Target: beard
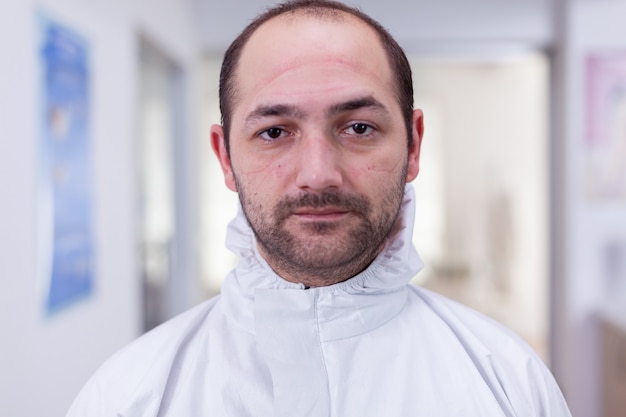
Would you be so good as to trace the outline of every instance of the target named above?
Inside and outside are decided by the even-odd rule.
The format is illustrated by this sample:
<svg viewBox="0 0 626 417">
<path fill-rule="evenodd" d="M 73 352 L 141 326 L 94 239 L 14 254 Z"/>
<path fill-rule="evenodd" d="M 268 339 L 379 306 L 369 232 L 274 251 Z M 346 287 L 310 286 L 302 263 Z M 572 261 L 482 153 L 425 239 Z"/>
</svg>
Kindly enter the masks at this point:
<svg viewBox="0 0 626 417">
<path fill-rule="evenodd" d="M 239 196 L 244 213 L 255 236 L 261 253 L 270 266 L 283 278 L 289 281 L 302 283 L 308 286 L 325 286 L 346 280 L 364 270 L 380 252 L 393 229 L 397 219 L 403 197 L 406 172 L 406 167 L 395 183 L 376 194 L 378 200 L 374 203 L 364 195 L 343 192 L 338 190 L 329 190 L 319 193 L 302 193 L 296 196 L 286 196 L 268 210 L 259 202 L 251 199 L 245 187 L 236 179 Z M 348 212 L 347 218 L 336 221 L 309 221 L 296 223 L 297 233 L 289 229 L 291 217 L 300 209 L 321 209 L 331 207 L 340 211 Z"/>
</svg>

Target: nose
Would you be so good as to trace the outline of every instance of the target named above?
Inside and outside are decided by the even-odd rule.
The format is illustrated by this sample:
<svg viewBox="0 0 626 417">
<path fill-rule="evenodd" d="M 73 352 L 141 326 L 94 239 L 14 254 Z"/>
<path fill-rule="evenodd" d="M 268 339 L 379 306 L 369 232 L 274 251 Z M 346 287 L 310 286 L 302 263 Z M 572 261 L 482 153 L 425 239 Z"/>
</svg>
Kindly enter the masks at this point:
<svg viewBox="0 0 626 417">
<path fill-rule="evenodd" d="M 340 150 L 334 138 L 326 136 L 322 134 L 317 134 L 302 138 L 298 148 L 300 163 L 297 169 L 296 182 L 297 187 L 311 191 L 322 191 L 329 188 L 340 187 L 343 182 L 343 175 L 342 171 Z"/>
</svg>

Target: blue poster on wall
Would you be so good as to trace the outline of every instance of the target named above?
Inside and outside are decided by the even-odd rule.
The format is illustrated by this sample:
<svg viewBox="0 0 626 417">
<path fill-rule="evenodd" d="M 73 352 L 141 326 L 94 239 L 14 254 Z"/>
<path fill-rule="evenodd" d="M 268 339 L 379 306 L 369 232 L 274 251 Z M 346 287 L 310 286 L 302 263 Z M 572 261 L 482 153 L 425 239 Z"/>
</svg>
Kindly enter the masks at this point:
<svg viewBox="0 0 626 417">
<path fill-rule="evenodd" d="M 90 295 L 94 285 L 94 256 L 92 224 L 91 174 L 89 128 L 89 83 L 88 50 L 85 40 L 74 32 L 50 20 L 43 18 L 41 24 L 40 58 L 42 83 L 42 105 L 40 122 L 38 190 L 39 246 L 39 280 L 47 314 L 53 313 Z"/>
</svg>

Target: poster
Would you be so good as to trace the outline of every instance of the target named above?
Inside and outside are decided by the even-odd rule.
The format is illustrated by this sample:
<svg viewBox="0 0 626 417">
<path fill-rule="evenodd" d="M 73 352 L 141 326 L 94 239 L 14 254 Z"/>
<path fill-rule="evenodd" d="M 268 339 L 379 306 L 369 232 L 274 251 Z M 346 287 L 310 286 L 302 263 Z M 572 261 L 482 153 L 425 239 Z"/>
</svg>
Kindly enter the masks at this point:
<svg viewBox="0 0 626 417">
<path fill-rule="evenodd" d="M 587 106 L 586 113 L 587 118 L 585 139 L 586 145 L 587 195 L 591 201 L 619 201 L 626 202 L 626 50 L 602 53 L 595 53 L 588 55 L 586 65 L 587 72 L 586 99 Z"/>
<path fill-rule="evenodd" d="M 39 53 L 41 73 L 41 107 L 39 144 L 38 201 L 38 278 L 45 310 L 50 315 L 90 295 L 93 290 L 94 256 L 92 226 L 92 213 L 89 123 L 89 83 L 88 48 L 84 38 L 67 28 L 46 18 L 41 18 L 41 40 L 39 46 Z"/>
</svg>

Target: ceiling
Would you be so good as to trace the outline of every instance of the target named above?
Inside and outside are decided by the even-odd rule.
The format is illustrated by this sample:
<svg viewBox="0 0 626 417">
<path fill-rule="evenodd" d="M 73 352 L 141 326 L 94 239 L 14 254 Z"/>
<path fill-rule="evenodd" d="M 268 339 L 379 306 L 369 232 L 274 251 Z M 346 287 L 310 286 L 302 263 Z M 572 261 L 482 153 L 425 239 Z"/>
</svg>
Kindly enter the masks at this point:
<svg viewBox="0 0 626 417">
<path fill-rule="evenodd" d="M 549 47 L 553 42 L 552 0 L 384 0 L 353 0 L 345 2 L 360 8 L 383 24 L 409 54 L 452 54 L 457 53 L 504 52 L 525 48 L 540 49 Z M 192 5 L 196 27 L 203 49 L 209 54 L 221 54 L 227 46 L 254 16 L 276 2 L 268 0 L 189 0 Z"/>
</svg>

